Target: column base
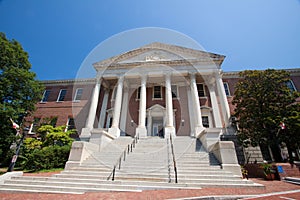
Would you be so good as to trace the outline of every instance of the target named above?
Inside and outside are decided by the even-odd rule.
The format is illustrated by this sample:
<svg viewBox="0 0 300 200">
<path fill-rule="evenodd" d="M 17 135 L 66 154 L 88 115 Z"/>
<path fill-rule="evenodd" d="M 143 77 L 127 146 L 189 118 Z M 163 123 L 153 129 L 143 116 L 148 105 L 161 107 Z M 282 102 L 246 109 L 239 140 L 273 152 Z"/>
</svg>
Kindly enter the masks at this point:
<svg viewBox="0 0 300 200">
<path fill-rule="evenodd" d="M 147 136 L 147 131 L 146 127 L 137 127 L 136 130 L 136 135 L 140 136 L 138 137 L 141 138 L 146 138 Z"/>
<path fill-rule="evenodd" d="M 108 129 L 108 133 L 111 134 L 111 135 L 116 137 L 116 138 L 120 137 L 120 132 L 121 132 L 119 128 L 117 127 L 112 127 Z"/>
<path fill-rule="evenodd" d="M 170 136 L 171 135 L 173 139 L 177 136 L 176 135 L 175 128 L 173 127 L 165 127 L 164 130 L 164 136 L 165 138 L 169 138 Z"/>
<path fill-rule="evenodd" d="M 81 141 L 84 141 L 89 142 L 89 140 L 91 136 L 91 128 L 82 128 L 81 133 L 79 137 Z"/>
</svg>

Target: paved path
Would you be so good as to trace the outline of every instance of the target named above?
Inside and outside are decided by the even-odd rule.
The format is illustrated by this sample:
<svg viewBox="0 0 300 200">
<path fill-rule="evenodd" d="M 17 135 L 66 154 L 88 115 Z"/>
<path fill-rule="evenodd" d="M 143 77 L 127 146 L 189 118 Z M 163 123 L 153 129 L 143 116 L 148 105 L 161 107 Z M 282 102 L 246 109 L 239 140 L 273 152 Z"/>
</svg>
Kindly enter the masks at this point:
<svg viewBox="0 0 300 200">
<path fill-rule="evenodd" d="M 65 200 L 86 200 L 95 199 L 120 200 L 125 199 L 136 200 L 145 199 L 149 200 L 172 199 L 181 199 L 195 197 L 230 195 L 230 196 L 239 195 L 255 195 L 260 194 L 265 195 L 261 197 L 249 198 L 247 199 L 278 199 L 282 200 L 286 199 L 291 200 L 295 199 L 300 200 L 300 186 L 288 183 L 281 181 L 267 181 L 260 179 L 250 179 L 256 182 L 265 185 L 265 188 L 258 188 L 254 189 L 244 188 L 203 188 L 199 190 L 152 190 L 140 192 L 139 193 L 133 192 L 110 192 L 88 193 L 78 195 L 64 194 L 54 194 L 32 193 L 12 193 L 0 192 L 0 200 L 29 200 L 27 199 L 50 200 L 56 199 Z M 36 174 L 36 176 L 48 176 L 52 174 L 42 173 L 44 174 Z M 33 174 L 26 174 L 29 175 Z"/>
</svg>

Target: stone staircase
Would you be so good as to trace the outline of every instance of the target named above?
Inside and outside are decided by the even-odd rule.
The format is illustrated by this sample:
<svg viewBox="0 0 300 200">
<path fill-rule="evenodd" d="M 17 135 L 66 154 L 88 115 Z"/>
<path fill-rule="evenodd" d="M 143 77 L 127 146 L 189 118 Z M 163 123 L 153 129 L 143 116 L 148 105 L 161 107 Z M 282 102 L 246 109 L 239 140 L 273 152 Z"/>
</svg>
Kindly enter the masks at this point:
<svg viewBox="0 0 300 200">
<path fill-rule="evenodd" d="M 206 152 L 199 141 L 194 138 L 188 137 L 176 137 L 173 142 L 175 159 L 178 175 L 178 183 L 175 183 L 175 178 L 173 160 L 170 145 L 170 141 L 159 137 L 152 137 L 140 139 L 131 152 L 128 153 L 128 147 L 134 139 L 130 137 L 120 137 L 109 144 L 100 152 L 90 152 L 90 156 L 82 162 L 80 166 L 72 167 L 50 177 L 42 177 L 24 176 L 11 174 L 11 177 L 7 178 L 0 183 L 0 191 L 44 192 L 53 193 L 76 193 L 107 191 L 124 191 L 139 192 L 143 190 L 156 189 L 199 189 L 203 187 L 260 187 L 261 185 L 253 183 L 252 181 L 244 180 L 220 168 L 219 164 L 215 157 Z M 116 167 L 114 181 L 112 181 L 112 172 L 115 165 Z M 121 169 L 118 162 L 121 155 Z M 126 155 L 124 160 L 124 151 Z"/>
</svg>

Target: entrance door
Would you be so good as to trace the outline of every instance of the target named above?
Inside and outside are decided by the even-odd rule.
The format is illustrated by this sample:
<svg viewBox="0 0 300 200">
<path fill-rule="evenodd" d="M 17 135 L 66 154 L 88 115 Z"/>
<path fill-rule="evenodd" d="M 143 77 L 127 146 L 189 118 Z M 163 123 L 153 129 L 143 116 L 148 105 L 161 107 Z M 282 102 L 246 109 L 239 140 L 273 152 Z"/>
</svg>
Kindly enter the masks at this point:
<svg viewBox="0 0 300 200">
<path fill-rule="evenodd" d="M 163 135 L 163 118 L 153 118 L 152 121 L 152 135 L 150 136 L 158 136 L 163 137 L 164 133 Z"/>
</svg>

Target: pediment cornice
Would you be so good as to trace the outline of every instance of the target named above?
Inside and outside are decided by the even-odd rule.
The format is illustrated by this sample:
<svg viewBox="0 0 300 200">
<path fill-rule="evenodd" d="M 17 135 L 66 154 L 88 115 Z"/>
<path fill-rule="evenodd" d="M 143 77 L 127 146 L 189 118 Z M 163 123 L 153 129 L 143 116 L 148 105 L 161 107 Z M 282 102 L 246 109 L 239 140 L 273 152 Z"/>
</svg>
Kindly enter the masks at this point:
<svg viewBox="0 0 300 200">
<path fill-rule="evenodd" d="M 193 49 L 174 45 L 165 44 L 156 42 L 124 53 L 101 61 L 93 64 L 96 70 L 101 70 L 109 68 L 112 69 L 132 67 L 144 65 L 155 65 L 160 64 L 172 66 L 185 65 L 192 65 L 199 64 L 197 65 L 214 64 L 220 66 L 224 60 L 225 56 L 221 55 Z"/>
</svg>

